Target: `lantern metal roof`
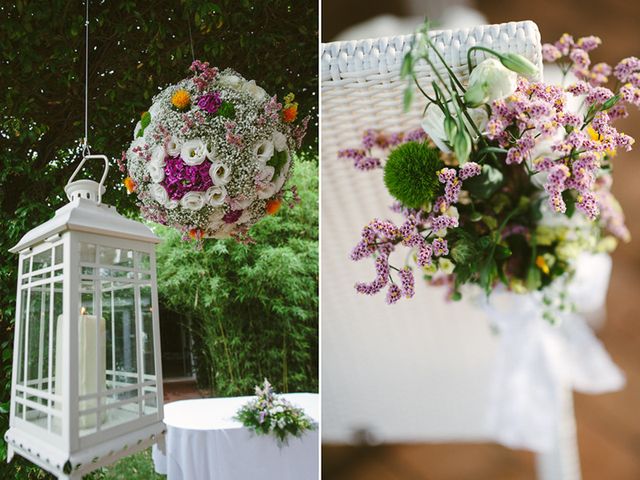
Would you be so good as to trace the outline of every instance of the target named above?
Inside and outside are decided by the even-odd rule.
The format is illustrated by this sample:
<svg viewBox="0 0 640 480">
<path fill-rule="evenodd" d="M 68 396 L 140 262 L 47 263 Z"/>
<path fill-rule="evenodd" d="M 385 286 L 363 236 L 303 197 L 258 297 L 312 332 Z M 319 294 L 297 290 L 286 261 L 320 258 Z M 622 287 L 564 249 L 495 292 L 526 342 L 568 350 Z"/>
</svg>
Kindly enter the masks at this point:
<svg viewBox="0 0 640 480">
<path fill-rule="evenodd" d="M 25 234 L 17 244 L 9 250 L 13 253 L 17 253 L 33 246 L 53 236 L 69 231 L 78 231 L 153 243 L 160 243 L 159 239 L 148 226 L 120 215 L 113 206 L 101 203 L 101 197 L 105 190 L 103 185 L 104 177 L 100 183 L 90 180 L 80 180 L 70 183 L 64 188 L 70 202 L 56 211 L 54 217 Z"/>
</svg>

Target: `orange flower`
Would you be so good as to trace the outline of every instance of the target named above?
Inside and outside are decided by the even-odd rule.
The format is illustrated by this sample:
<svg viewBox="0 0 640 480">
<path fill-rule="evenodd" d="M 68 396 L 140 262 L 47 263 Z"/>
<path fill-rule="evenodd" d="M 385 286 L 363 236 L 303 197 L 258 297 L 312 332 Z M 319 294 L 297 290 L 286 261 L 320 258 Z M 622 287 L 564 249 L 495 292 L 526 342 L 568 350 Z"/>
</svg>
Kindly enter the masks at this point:
<svg viewBox="0 0 640 480">
<path fill-rule="evenodd" d="M 272 199 L 268 201 L 267 201 L 265 209 L 266 209 L 267 214 L 271 215 L 275 215 L 279 210 L 282 204 L 282 200 L 280 199 Z"/>
<path fill-rule="evenodd" d="M 180 110 L 184 110 L 189 106 L 191 102 L 190 95 L 187 91 L 183 89 L 179 89 L 173 94 L 171 98 L 171 102 L 174 106 Z"/>
<path fill-rule="evenodd" d="M 188 234 L 191 239 L 200 239 L 202 236 L 202 231 L 198 229 L 194 228 L 194 229 L 189 230 Z"/>
<path fill-rule="evenodd" d="M 290 123 L 296 120 L 298 112 L 298 107 L 297 103 L 295 103 L 290 105 L 283 109 L 283 121 L 286 123 Z"/>
<path fill-rule="evenodd" d="M 136 185 L 134 181 L 131 177 L 126 177 L 123 182 L 129 194 L 135 191 L 136 187 Z"/>
</svg>

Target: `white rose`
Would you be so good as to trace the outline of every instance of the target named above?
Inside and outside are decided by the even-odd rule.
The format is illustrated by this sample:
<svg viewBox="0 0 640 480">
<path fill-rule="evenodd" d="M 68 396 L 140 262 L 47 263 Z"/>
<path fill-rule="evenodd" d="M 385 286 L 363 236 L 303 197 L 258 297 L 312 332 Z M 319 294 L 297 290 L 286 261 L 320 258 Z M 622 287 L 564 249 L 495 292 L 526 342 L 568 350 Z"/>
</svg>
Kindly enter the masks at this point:
<svg viewBox="0 0 640 480">
<path fill-rule="evenodd" d="M 200 192 L 195 192 L 188 192 L 180 199 L 180 205 L 184 208 L 189 210 L 196 211 L 200 210 L 205 204 L 205 196 Z"/>
<path fill-rule="evenodd" d="M 210 177 L 212 178 L 214 184 L 218 186 L 226 185 L 230 179 L 231 173 L 231 169 L 223 163 L 218 161 L 214 161 L 211 166 L 209 170 Z"/>
<path fill-rule="evenodd" d="M 257 175 L 256 178 L 259 183 L 267 183 L 271 181 L 272 180 L 275 173 L 275 168 L 272 166 L 267 165 L 263 167 Z"/>
<path fill-rule="evenodd" d="M 242 80 L 239 76 L 232 74 L 226 74 L 218 77 L 218 84 L 229 87 L 234 88 L 238 88 L 241 86 Z"/>
<path fill-rule="evenodd" d="M 242 85 L 242 90 L 252 96 L 257 102 L 261 102 L 267 100 L 268 96 L 265 90 L 256 84 L 255 80 L 250 80 L 252 81 L 245 82 L 243 86 Z"/>
<path fill-rule="evenodd" d="M 182 159 L 186 164 L 191 165 L 198 165 L 202 163 L 205 159 L 207 154 L 207 149 L 205 144 L 201 139 L 197 139 L 187 141 L 183 144 L 180 155 Z"/>
<path fill-rule="evenodd" d="M 146 169 L 149 174 L 151 179 L 153 183 L 158 184 L 164 180 L 165 176 L 164 166 L 151 161 L 146 164 Z"/>
<path fill-rule="evenodd" d="M 469 84 L 465 96 L 465 100 L 471 100 L 470 103 L 474 106 L 485 103 L 504 98 L 514 93 L 517 87 L 518 74 L 503 66 L 499 60 L 494 58 L 490 58 L 481 62 L 472 72 L 469 78 Z"/>
<path fill-rule="evenodd" d="M 168 203 L 169 199 L 168 193 L 162 185 L 158 184 L 151 184 L 149 187 L 149 192 L 153 199 L 157 202 L 163 206 Z"/>
<path fill-rule="evenodd" d="M 219 206 L 223 204 L 227 195 L 226 189 L 222 186 L 213 186 L 206 191 L 205 196 L 206 203 L 212 206 Z"/>
<path fill-rule="evenodd" d="M 167 154 L 172 157 L 176 157 L 180 155 L 182 147 L 182 146 L 178 139 L 174 136 L 172 136 L 167 142 L 165 146 Z"/>
<path fill-rule="evenodd" d="M 273 142 L 277 151 L 280 152 L 286 149 L 287 147 L 287 140 L 285 135 L 280 132 L 276 131 L 273 135 Z"/>
<path fill-rule="evenodd" d="M 262 186 L 257 189 L 257 194 L 258 198 L 262 199 L 266 199 L 271 197 L 276 193 L 277 189 L 275 184 L 273 183 L 267 183 L 266 185 Z"/>
<path fill-rule="evenodd" d="M 253 152 L 259 164 L 265 165 L 270 159 L 273 155 L 274 151 L 274 144 L 269 140 L 260 140 L 254 147 Z"/>
<path fill-rule="evenodd" d="M 165 165 L 165 155 L 166 157 L 165 149 L 161 146 L 157 146 L 153 148 L 151 156 L 151 160 L 147 163 L 146 167 L 151 179 L 155 183 L 160 183 L 164 179 L 165 175 L 164 169 Z"/>
<path fill-rule="evenodd" d="M 230 199 L 229 202 L 230 207 L 234 210 L 238 210 L 245 209 L 253 203 L 254 198 L 241 195 Z"/>
<path fill-rule="evenodd" d="M 158 145 L 153 148 L 151 156 L 151 163 L 154 163 L 160 166 L 164 166 L 165 164 L 165 160 L 166 154 L 165 149 L 160 145 Z"/>
<path fill-rule="evenodd" d="M 217 150 L 214 145 L 211 145 L 207 147 L 207 151 L 206 156 L 211 162 L 215 161 L 217 157 Z"/>
</svg>

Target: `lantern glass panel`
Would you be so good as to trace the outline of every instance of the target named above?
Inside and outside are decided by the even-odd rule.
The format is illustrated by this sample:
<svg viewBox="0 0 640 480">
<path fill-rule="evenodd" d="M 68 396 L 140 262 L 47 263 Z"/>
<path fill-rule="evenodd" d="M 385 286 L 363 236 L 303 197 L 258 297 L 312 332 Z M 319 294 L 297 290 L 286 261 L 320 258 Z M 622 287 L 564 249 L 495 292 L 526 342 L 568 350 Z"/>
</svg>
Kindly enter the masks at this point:
<svg viewBox="0 0 640 480">
<path fill-rule="evenodd" d="M 48 244 L 34 248 L 35 253 L 23 254 L 21 261 L 22 269 L 20 283 L 20 309 L 17 344 L 16 379 L 14 404 L 16 418 L 27 422 L 57 435 L 61 435 L 61 406 L 59 393 L 55 385 L 55 348 L 57 341 L 56 335 L 58 320 L 62 313 L 62 242 L 55 245 Z"/>
</svg>

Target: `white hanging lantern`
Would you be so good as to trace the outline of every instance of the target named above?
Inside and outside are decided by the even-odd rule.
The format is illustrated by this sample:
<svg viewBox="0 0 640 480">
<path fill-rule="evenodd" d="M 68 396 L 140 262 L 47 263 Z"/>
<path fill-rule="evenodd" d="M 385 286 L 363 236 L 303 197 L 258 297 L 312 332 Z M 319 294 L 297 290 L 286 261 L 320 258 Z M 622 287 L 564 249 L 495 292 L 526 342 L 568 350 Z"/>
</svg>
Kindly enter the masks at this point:
<svg viewBox="0 0 640 480">
<path fill-rule="evenodd" d="M 162 384 L 156 279 L 155 244 L 160 241 L 147 226 L 119 215 L 114 207 L 100 203 L 109 166 L 104 155 L 89 155 L 84 157 L 65 188 L 69 203 L 56 211 L 53 218 L 29 232 L 10 251 L 19 254 L 19 266 L 10 415 L 10 428 L 5 435 L 9 461 L 17 453 L 62 479 L 78 479 L 93 470 L 147 447 L 163 438 Z M 91 158 L 104 159 L 105 169 L 100 183 L 90 180 L 73 180 L 86 161 Z"/>
</svg>

